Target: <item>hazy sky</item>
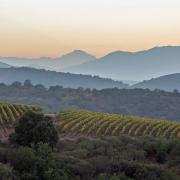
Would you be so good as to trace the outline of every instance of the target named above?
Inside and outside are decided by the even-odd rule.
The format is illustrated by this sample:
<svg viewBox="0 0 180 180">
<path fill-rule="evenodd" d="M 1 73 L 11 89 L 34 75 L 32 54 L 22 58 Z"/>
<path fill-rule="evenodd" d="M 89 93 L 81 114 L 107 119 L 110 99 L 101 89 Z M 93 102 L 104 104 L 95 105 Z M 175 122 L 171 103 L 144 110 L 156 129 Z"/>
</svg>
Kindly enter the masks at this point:
<svg viewBox="0 0 180 180">
<path fill-rule="evenodd" d="M 57 56 L 73 50 L 74 49 L 81 49 L 98 56 L 101 56 L 111 51 L 118 50 L 125 50 L 134 51 L 149 48 L 153 46 L 170 45 L 180 45 L 180 0 L 0 0 L 0 56 Z"/>
</svg>

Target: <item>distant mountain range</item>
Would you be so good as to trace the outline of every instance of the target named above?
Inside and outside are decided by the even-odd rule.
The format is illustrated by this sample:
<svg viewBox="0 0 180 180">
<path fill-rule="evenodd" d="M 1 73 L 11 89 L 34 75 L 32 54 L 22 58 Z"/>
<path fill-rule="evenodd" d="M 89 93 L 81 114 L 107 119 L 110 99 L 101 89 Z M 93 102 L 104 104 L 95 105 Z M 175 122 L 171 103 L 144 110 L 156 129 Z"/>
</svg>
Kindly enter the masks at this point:
<svg viewBox="0 0 180 180">
<path fill-rule="evenodd" d="M 150 80 L 146 80 L 142 82 L 136 84 L 130 87 L 133 88 L 140 88 L 145 89 L 147 88 L 152 90 L 157 89 L 159 89 L 167 91 L 172 91 L 176 89 L 176 90 L 180 91 L 180 73 L 175 73 L 177 74 L 172 74 L 163 76 L 156 78 L 154 78 Z"/>
<path fill-rule="evenodd" d="M 47 57 L 35 58 L 26 58 L 8 57 L 0 57 L 0 62 L 6 63 L 17 67 L 31 67 L 39 69 L 53 70 L 60 71 L 65 68 L 71 67 L 72 66 L 79 65 L 83 63 L 89 62 L 97 58 L 83 51 L 79 50 L 74 50 L 74 51 L 60 57 L 54 58 Z"/>
<path fill-rule="evenodd" d="M 16 82 L 14 81 L 18 81 L 22 83 L 26 80 L 31 80 L 32 84 L 37 85 L 37 84 L 41 84 L 47 87 L 59 85 L 60 86 L 72 88 L 77 88 L 81 87 L 85 88 L 98 89 L 112 88 L 116 87 L 120 89 L 126 88 L 127 89 L 133 89 L 137 88 L 144 89 L 148 89 L 153 90 L 158 89 L 168 91 L 174 91 L 176 88 L 179 92 L 180 90 L 180 73 L 173 74 L 162 76 L 148 80 L 146 80 L 137 83 L 135 82 L 124 83 L 120 81 L 115 81 L 111 79 L 105 78 L 101 78 L 97 76 L 85 75 L 68 73 L 52 71 L 49 70 L 39 69 L 24 67 L 15 68 L 5 64 L 1 69 L 0 67 L 0 83 L 10 84 Z M 0 65 L 1 67 L 1 62 Z"/>
<path fill-rule="evenodd" d="M 68 72 L 78 74 L 82 74 L 97 75 L 101 77 L 110 78 L 115 80 L 132 81 L 141 81 L 147 79 L 155 78 L 161 76 L 180 72 L 180 46 L 165 46 L 163 47 L 155 47 L 151 49 L 137 52 L 130 52 L 118 51 L 110 53 L 103 57 L 98 59 L 94 56 L 80 50 L 75 50 L 63 56 L 56 58 L 43 57 L 35 59 L 29 58 L 5 57 L 0 57 L 0 62 L 6 63 L 12 66 L 16 66 L 20 67 L 24 66 L 31 67 L 39 69 L 53 70 L 61 72 Z"/>
<path fill-rule="evenodd" d="M 41 84 L 47 87 L 51 86 L 55 86 L 57 85 L 65 87 L 76 88 L 82 87 L 85 88 L 93 88 L 97 89 L 110 88 L 118 87 L 116 88 L 126 88 L 129 86 L 128 85 L 118 81 L 116 81 L 109 79 L 102 78 L 95 76 L 94 77 L 89 75 L 81 75 L 66 73 L 61 72 L 49 71 L 40 69 L 36 69 L 24 67 L 15 68 L 13 67 L 11 68 L 0 68 L 0 81 L 1 83 L 10 84 L 16 81 L 18 81 L 22 83 L 26 80 L 31 80 L 32 84 L 37 85 L 37 84 Z"/>
<path fill-rule="evenodd" d="M 129 52 L 119 51 L 113 52 L 97 60 L 96 60 L 72 67 L 64 69 L 65 72 L 77 73 L 86 74 L 97 75 L 103 77 L 108 77 L 114 79 L 120 80 L 141 81 L 145 79 L 149 79 L 160 76 L 170 74 L 176 73 L 180 72 L 180 46 L 174 47 L 176 46 L 166 46 L 164 47 L 156 47 L 148 50 L 136 52 Z"/>
</svg>

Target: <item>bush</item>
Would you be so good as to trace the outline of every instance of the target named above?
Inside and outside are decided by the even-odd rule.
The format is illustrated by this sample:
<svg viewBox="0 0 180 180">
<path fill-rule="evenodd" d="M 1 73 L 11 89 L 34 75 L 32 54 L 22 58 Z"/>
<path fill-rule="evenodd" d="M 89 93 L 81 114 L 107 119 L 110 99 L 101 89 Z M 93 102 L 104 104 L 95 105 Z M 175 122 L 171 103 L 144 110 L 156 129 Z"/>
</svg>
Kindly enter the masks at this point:
<svg viewBox="0 0 180 180">
<path fill-rule="evenodd" d="M 3 180 L 12 180 L 13 178 L 13 173 L 12 168 L 8 165 L 7 165 L 0 163 L 0 179 Z"/>
<path fill-rule="evenodd" d="M 111 175 L 107 174 L 103 173 L 105 174 L 100 174 L 97 179 L 98 180 L 131 180 L 133 179 L 126 177 L 128 176 L 122 175 Z"/>
<path fill-rule="evenodd" d="M 37 145 L 36 150 L 35 149 L 37 159 L 36 161 L 37 175 L 39 179 L 49 180 L 53 179 L 54 180 L 69 180 L 70 176 L 67 167 L 65 167 L 65 164 L 59 159 L 57 155 L 53 154 L 49 148 L 50 147 L 46 144 L 43 144 L 41 143 Z"/>
<path fill-rule="evenodd" d="M 51 118 L 44 115 L 43 114 L 30 111 L 29 111 L 23 115 L 17 123 L 15 127 L 15 131 L 10 137 L 10 141 L 15 144 L 19 145 L 28 146 L 32 146 L 32 144 L 37 144 L 40 142 L 46 143 L 50 145 L 53 148 L 56 144 L 58 140 L 58 133 L 54 126 L 54 125 Z"/>
<path fill-rule="evenodd" d="M 15 177 L 16 174 L 17 179 L 26 180 L 52 180 L 50 179 L 57 180 L 70 180 L 71 175 L 67 167 L 64 163 L 58 156 L 53 153 L 52 152 L 48 145 L 49 144 L 45 144 L 39 143 L 41 144 L 37 144 L 34 148 L 26 147 L 21 146 L 15 149 L 3 148 L 1 148 L 0 155 L 0 156 L 4 156 L 4 160 L 0 159 L 5 163 L 12 165 L 11 166 L 2 164 L 0 163 L 0 180 L 10 180 L 14 178 L 11 178 L 7 178 L 12 176 Z M 5 177 L 4 179 L 2 178 L 1 177 Z"/>
<path fill-rule="evenodd" d="M 157 146 L 156 149 L 156 161 L 159 163 L 163 163 L 167 160 L 167 156 L 169 152 L 169 144 L 161 141 L 159 141 Z"/>
</svg>

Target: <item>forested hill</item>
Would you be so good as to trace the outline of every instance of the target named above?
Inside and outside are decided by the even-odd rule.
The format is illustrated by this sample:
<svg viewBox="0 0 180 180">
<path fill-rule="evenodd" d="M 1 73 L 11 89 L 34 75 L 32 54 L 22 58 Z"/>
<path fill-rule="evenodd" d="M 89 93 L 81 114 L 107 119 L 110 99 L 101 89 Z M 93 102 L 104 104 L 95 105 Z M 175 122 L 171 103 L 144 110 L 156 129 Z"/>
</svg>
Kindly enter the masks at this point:
<svg viewBox="0 0 180 180">
<path fill-rule="evenodd" d="M 148 80 L 143 81 L 132 86 L 131 88 L 141 88 L 145 89 L 147 88 L 152 90 L 157 89 L 159 89 L 167 91 L 174 91 L 175 89 L 179 91 L 180 91 L 180 73 L 175 73 L 177 74 L 171 74 Z"/>
<path fill-rule="evenodd" d="M 140 89 L 119 89 L 115 88 L 111 89 L 96 90 L 84 89 L 81 88 L 77 89 L 65 88 L 58 86 L 47 88 L 41 85 L 33 86 L 28 80 L 23 85 L 17 82 L 11 85 L 0 84 L 0 101 L 7 102 L 23 103 L 28 104 L 41 105 L 45 107 L 46 111 L 53 112 L 58 112 L 67 109 L 83 109 L 93 111 L 107 112 L 112 113 L 142 116 L 161 119 L 177 120 L 178 122 L 180 119 L 180 93 L 176 92 L 173 93 L 156 90 L 153 91 Z"/>
<path fill-rule="evenodd" d="M 65 87 L 76 88 L 80 87 L 87 88 L 97 88 L 95 89 L 111 88 L 115 87 L 120 88 L 125 88 L 129 86 L 121 82 L 103 78 L 97 77 L 99 76 L 82 75 L 66 73 L 52 71 L 42 70 L 44 69 L 37 70 L 39 69 L 27 68 L 23 67 L 21 68 L 0 68 L 0 81 L 1 83 L 10 84 L 16 81 L 23 82 L 26 80 L 31 80 L 32 84 L 37 85 L 37 84 L 41 84 L 47 87 L 59 85 Z"/>
</svg>

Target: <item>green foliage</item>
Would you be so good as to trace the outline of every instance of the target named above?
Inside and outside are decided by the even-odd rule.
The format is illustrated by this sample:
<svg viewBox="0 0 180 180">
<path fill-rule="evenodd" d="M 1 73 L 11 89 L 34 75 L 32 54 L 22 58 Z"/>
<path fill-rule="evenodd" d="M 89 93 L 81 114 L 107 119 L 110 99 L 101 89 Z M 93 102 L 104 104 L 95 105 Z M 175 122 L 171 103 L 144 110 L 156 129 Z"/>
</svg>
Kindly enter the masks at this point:
<svg viewBox="0 0 180 180">
<path fill-rule="evenodd" d="M 9 176 L 13 173 L 19 178 L 17 179 L 26 180 L 69 180 L 69 173 L 66 169 L 64 164 L 59 160 L 57 156 L 52 153 L 47 144 L 38 144 L 34 149 L 27 147 L 20 147 L 16 149 L 5 149 L 0 151 L 0 157 L 1 161 L 7 162 L 13 167 L 13 171 L 12 172 L 12 168 L 6 168 L 10 166 L 6 166 L 1 166 L 0 164 L 0 175 Z"/>
<path fill-rule="evenodd" d="M 164 163 L 166 161 L 167 155 L 167 147 L 163 144 L 159 144 L 158 149 L 157 147 L 156 161 L 160 163 Z"/>
<path fill-rule="evenodd" d="M 37 160 L 37 157 L 35 156 L 35 152 L 31 149 L 27 147 L 21 147 L 13 151 L 9 151 L 9 156 L 7 157 L 9 162 L 14 168 L 15 171 L 18 172 L 18 173 L 22 180 L 23 179 L 36 179 L 36 168 L 35 164 Z"/>
<path fill-rule="evenodd" d="M 170 153 L 171 154 L 171 158 L 169 158 L 169 166 L 175 168 L 173 169 L 177 169 L 179 172 L 180 168 L 180 141 L 178 140 L 176 140 L 172 142 L 171 146 L 173 147 Z"/>
<path fill-rule="evenodd" d="M 58 157 L 58 156 L 52 153 L 47 144 L 45 144 L 39 143 L 36 149 L 37 163 L 38 175 L 40 179 L 44 179 L 51 180 L 51 179 L 56 180 L 68 180 L 69 176 L 68 172 L 63 163 Z"/>
<path fill-rule="evenodd" d="M 0 163 L 0 179 L 3 180 L 12 180 L 14 175 L 13 174 L 12 168 L 8 165 Z"/>
<path fill-rule="evenodd" d="M 179 180 L 180 178 L 179 174 L 180 140 L 178 139 L 172 140 L 174 139 L 152 138 L 147 138 L 140 137 L 136 138 L 132 138 L 125 136 L 121 136 L 117 137 L 103 137 L 94 139 L 92 138 L 80 138 L 72 140 L 61 140 L 54 151 L 47 144 L 39 143 L 31 147 L 14 147 L 6 145 L 0 145 L 0 161 L 3 165 L 3 168 L 0 167 L 0 173 L 5 175 L 10 174 L 17 179 L 28 180 L 107 180 Z M 157 158 L 160 149 L 165 149 L 166 155 L 165 161 L 160 162 Z M 8 167 L 6 171 L 6 166 Z"/>
<path fill-rule="evenodd" d="M 64 88 L 61 86 L 52 86 L 48 88 L 41 85 L 34 85 L 29 88 L 25 86 L 21 85 L 16 86 L 10 85 L 0 84 L 0 93 L 1 95 L 0 100 L 6 100 L 7 102 L 13 99 L 14 102 L 18 102 L 24 104 L 34 104 L 43 106 L 49 112 L 57 112 L 69 109 L 82 109 L 91 111 L 106 112 L 119 114 L 134 115 L 153 118 L 173 120 L 180 121 L 180 93 L 173 93 L 157 90 L 151 91 L 147 89 L 120 89 L 116 88 L 99 90 L 95 89 L 84 89 L 80 88 L 76 89 L 68 88 Z M 52 79 L 47 81 L 50 82 L 55 78 L 50 78 Z M 71 85 L 74 83 L 71 79 Z M 36 74 L 36 79 L 38 76 Z M 55 76 L 57 77 L 57 73 Z M 78 81 L 81 82 L 81 80 Z"/>
<path fill-rule="evenodd" d="M 67 165 L 67 168 L 71 170 L 71 172 L 75 173 L 77 177 L 84 179 L 90 179 L 105 180 L 113 179 L 131 180 L 129 179 L 138 180 L 177 180 L 180 178 L 178 175 L 180 169 L 176 166 L 170 166 L 169 164 L 173 156 L 175 157 L 172 159 L 178 159 L 179 155 L 177 153 L 178 149 L 173 145 L 179 143 L 179 139 L 175 140 L 171 140 L 156 138 L 132 138 L 124 136 L 118 137 L 103 137 L 94 139 L 90 138 L 80 138 L 76 140 L 70 141 L 69 140 L 60 142 L 60 148 L 63 147 L 63 151 L 60 151 L 60 157 L 64 159 Z M 166 153 L 165 161 L 161 161 L 159 164 L 159 159 L 157 159 L 157 155 L 162 147 L 165 149 Z M 150 150 L 146 147 L 152 147 Z"/>
<path fill-rule="evenodd" d="M 34 144 L 36 145 L 37 144 L 40 142 L 47 143 L 52 147 L 54 147 L 56 144 L 58 140 L 58 134 L 56 129 L 51 118 L 40 113 L 37 113 L 32 111 L 28 111 L 22 116 L 16 124 L 15 128 L 15 132 L 12 134 L 10 138 L 11 142 L 16 144 L 26 146 L 30 146 Z"/>
<path fill-rule="evenodd" d="M 98 180 L 131 180 L 133 179 L 126 177 L 128 176 L 122 175 L 111 175 L 107 174 L 103 173 L 105 174 L 100 174 L 97 179 Z"/>
</svg>

